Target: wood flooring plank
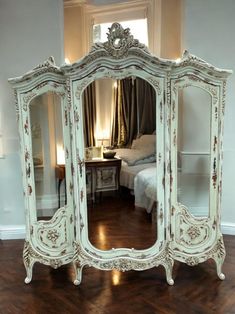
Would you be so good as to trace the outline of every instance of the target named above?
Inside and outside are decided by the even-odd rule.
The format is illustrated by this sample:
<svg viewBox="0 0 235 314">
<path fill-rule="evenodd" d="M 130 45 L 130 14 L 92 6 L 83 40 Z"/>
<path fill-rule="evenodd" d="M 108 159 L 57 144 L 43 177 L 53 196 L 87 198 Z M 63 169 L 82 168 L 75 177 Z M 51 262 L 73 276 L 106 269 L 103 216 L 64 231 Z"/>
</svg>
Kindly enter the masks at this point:
<svg viewBox="0 0 235 314">
<path fill-rule="evenodd" d="M 156 313 L 161 314 L 235 314 L 235 236 L 224 236 L 225 245 L 227 254 L 223 268 L 226 277 L 225 281 L 220 281 L 217 276 L 214 262 L 208 261 L 193 267 L 177 262 L 174 266 L 173 276 L 175 280 L 175 286 L 170 286 L 166 283 L 165 272 L 162 266 L 144 271 L 138 271 L 120 272 L 115 270 L 111 271 L 103 271 L 93 268 L 85 267 L 83 271 L 83 277 L 81 285 L 77 287 L 73 285 L 74 271 L 72 265 L 66 265 L 55 270 L 47 266 L 35 263 L 32 282 L 28 285 L 24 284 L 25 271 L 22 259 L 23 240 L 14 240 L 0 241 L 0 314 L 51 314 L 55 313 L 60 314 L 78 314 L 129 314 L 133 313 L 150 314 Z M 130 222 L 130 214 L 128 217 L 128 202 L 124 199 L 119 209 L 122 213 L 121 223 L 116 225 L 124 229 L 115 230 L 115 223 L 112 225 L 111 220 L 116 214 L 110 212 L 107 217 L 97 208 L 96 215 L 90 218 L 90 236 L 94 242 L 103 245 L 106 249 L 110 246 L 123 246 L 128 245 L 128 241 L 132 241 L 131 245 L 151 244 L 156 232 L 148 215 L 143 212 L 135 212 L 131 206 L 132 214 L 131 219 L 137 218 L 136 222 Z M 108 226 L 106 235 L 110 242 L 106 247 L 100 238 L 96 237 L 100 224 Z M 143 237 L 137 237 L 138 233 L 132 234 L 140 231 L 138 223 L 142 223 L 144 232 Z M 116 210 L 114 204 L 110 201 L 106 204 L 109 211 Z M 98 204 L 101 210 L 103 204 Z"/>
</svg>

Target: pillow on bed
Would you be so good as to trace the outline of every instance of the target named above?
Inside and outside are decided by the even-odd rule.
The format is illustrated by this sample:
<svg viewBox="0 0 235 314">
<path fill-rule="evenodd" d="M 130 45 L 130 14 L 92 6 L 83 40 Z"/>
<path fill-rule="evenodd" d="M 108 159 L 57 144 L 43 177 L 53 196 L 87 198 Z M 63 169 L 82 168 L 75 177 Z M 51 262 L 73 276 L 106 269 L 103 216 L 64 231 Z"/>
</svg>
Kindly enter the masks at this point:
<svg viewBox="0 0 235 314">
<path fill-rule="evenodd" d="M 145 149 L 142 150 L 138 149 L 131 149 L 125 148 L 123 149 L 115 149 L 117 156 L 121 158 L 123 160 L 130 166 L 132 166 L 137 164 L 150 162 L 152 162 L 148 159 L 154 155 L 154 152 L 150 149 L 151 150 Z M 143 162 L 145 160 L 148 162 Z M 150 160 L 152 160 L 151 158 Z"/>
<path fill-rule="evenodd" d="M 134 149 L 141 149 L 141 150 L 146 148 L 146 146 L 149 150 L 151 148 L 153 151 L 154 153 L 156 149 L 156 135 L 152 134 L 144 134 L 146 135 L 142 135 L 140 138 L 133 140 L 131 148 Z"/>
</svg>

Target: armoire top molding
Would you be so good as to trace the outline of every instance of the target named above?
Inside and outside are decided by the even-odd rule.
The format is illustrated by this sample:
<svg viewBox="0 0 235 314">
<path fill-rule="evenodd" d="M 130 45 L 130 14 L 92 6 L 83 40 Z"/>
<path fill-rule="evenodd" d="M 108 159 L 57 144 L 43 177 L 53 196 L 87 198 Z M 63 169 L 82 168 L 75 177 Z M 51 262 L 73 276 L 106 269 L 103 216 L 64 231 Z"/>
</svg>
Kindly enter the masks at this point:
<svg viewBox="0 0 235 314">
<path fill-rule="evenodd" d="M 172 71 L 175 69 L 189 66 L 199 70 L 202 70 L 210 76 L 216 77 L 220 79 L 226 79 L 229 75 L 233 73 L 231 70 L 222 69 L 214 66 L 211 64 L 185 50 L 180 60 L 172 60 L 160 58 L 156 56 L 153 56 L 145 45 L 141 43 L 131 35 L 129 27 L 125 29 L 118 23 L 113 23 L 107 34 L 107 41 L 96 43 L 92 46 L 90 51 L 86 56 L 72 64 L 67 64 L 60 67 L 56 66 L 54 58 L 52 56 L 28 72 L 21 76 L 14 78 L 10 78 L 9 82 L 15 84 L 23 82 L 38 76 L 44 73 L 52 73 L 68 76 L 80 70 L 98 60 L 110 60 L 117 64 L 117 70 L 122 68 L 123 61 L 127 60 L 133 57 L 137 57 L 143 60 L 142 66 L 144 67 L 145 65 L 144 61 L 151 61 L 151 66 L 167 71 Z M 99 65 L 102 67 L 102 63 Z"/>
</svg>

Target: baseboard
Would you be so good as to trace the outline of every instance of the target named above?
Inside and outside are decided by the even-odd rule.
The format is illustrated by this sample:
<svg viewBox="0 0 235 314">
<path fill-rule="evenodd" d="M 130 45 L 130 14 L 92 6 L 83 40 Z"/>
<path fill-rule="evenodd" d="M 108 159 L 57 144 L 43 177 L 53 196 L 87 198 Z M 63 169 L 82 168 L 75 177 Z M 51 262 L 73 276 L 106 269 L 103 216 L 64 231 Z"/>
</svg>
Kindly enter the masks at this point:
<svg viewBox="0 0 235 314">
<path fill-rule="evenodd" d="M 24 239 L 25 237 L 26 232 L 25 231 L 25 225 L 0 225 L 0 240 L 20 239 Z"/>
<path fill-rule="evenodd" d="M 25 237 L 25 226 L 23 225 L 9 225 L 3 226 L 5 225 L 0 225 L 0 240 L 20 239 L 24 239 Z M 235 223 L 232 223 L 222 222 L 221 227 L 222 233 L 226 235 L 235 235 Z"/>
<path fill-rule="evenodd" d="M 230 235 L 235 235 L 235 223 L 222 222 L 221 226 L 221 230 L 223 234 Z"/>
</svg>

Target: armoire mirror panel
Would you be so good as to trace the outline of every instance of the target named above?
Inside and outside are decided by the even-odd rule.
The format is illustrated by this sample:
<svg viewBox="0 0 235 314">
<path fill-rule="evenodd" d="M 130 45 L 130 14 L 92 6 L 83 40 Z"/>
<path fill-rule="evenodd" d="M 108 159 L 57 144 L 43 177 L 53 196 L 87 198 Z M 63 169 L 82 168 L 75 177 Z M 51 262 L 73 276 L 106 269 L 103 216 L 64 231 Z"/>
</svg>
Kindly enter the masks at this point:
<svg viewBox="0 0 235 314">
<path fill-rule="evenodd" d="M 62 102 L 60 96 L 51 92 L 47 92 L 32 99 L 29 105 L 30 116 L 31 134 L 32 148 L 35 192 L 36 204 L 36 210 L 38 219 L 48 219 L 53 216 L 56 210 L 67 203 L 66 197 L 64 179 L 61 186 L 58 185 L 61 183 L 56 175 L 56 171 L 55 170 L 58 165 L 65 165 L 64 142 L 62 116 Z"/>
<path fill-rule="evenodd" d="M 135 138 L 145 134 L 152 140 L 148 148 L 146 165 L 150 167 L 146 170 L 156 176 L 156 115 L 156 94 L 154 88 L 145 80 L 134 76 L 116 80 L 109 78 L 97 79 L 86 87 L 82 95 L 84 141 L 86 172 L 86 188 L 88 219 L 88 234 L 91 244 L 101 250 L 110 250 L 114 248 L 134 248 L 138 250 L 152 247 L 157 239 L 157 225 L 152 223 L 152 217 L 157 217 L 156 206 L 156 189 L 148 192 L 153 194 L 153 201 L 149 202 L 142 190 L 143 183 L 140 179 L 135 181 L 130 178 L 125 171 L 130 163 L 134 163 L 138 153 L 142 153 Z M 127 186 L 134 191 L 134 184 L 139 193 L 138 199 L 129 193 Z M 140 160 L 135 167 L 142 169 L 142 161 Z M 146 204 L 147 212 L 142 208 Z M 112 158 L 112 153 L 116 154 Z M 135 154 L 131 155 L 132 150 Z"/>
<path fill-rule="evenodd" d="M 177 186 L 178 202 L 186 206 L 191 214 L 202 217 L 209 217 L 210 181 L 210 162 L 211 158 L 210 149 L 211 129 L 212 99 L 211 95 L 204 89 L 192 86 L 188 86 L 179 90 L 178 97 L 178 126 L 177 145 L 178 149 L 177 160 L 177 165 L 178 169 L 177 176 Z"/>
<path fill-rule="evenodd" d="M 16 108 L 20 138 L 26 221 L 26 235 L 23 257 L 27 275 L 25 283 L 31 282 L 34 262 L 39 262 L 56 268 L 70 262 L 74 268 L 74 285 L 81 284 L 83 267 L 88 266 L 103 270 L 122 271 L 135 270 L 142 271 L 162 265 L 166 272 L 166 279 L 169 285 L 175 284 L 172 275 L 174 260 L 193 266 L 211 259 L 215 261 L 218 278 L 223 279 L 222 267 L 225 257 L 225 250 L 220 226 L 222 185 L 222 148 L 226 82 L 231 71 L 216 68 L 186 51 L 179 62 L 161 59 L 151 54 L 146 47 L 133 37 L 129 29 L 123 29 L 119 23 L 114 23 L 109 29 L 106 42 L 94 44 L 90 52 L 74 64 L 57 67 L 52 57 L 20 77 L 9 80 L 15 90 Z M 40 197 L 46 197 L 50 194 L 54 194 L 53 202 L 49 204 L 54 212 L 49 220 L 37 219 L 38 213 L 46 210 L 46 206 L 39 204 Z M 50 184 L 45 186 L 37 179 L 45 175 Z M 131 180 L 126 180 L 125 172 L 129 173 Z M 63 161 L 58 160 L 60 150 Z"/>
</svg>

